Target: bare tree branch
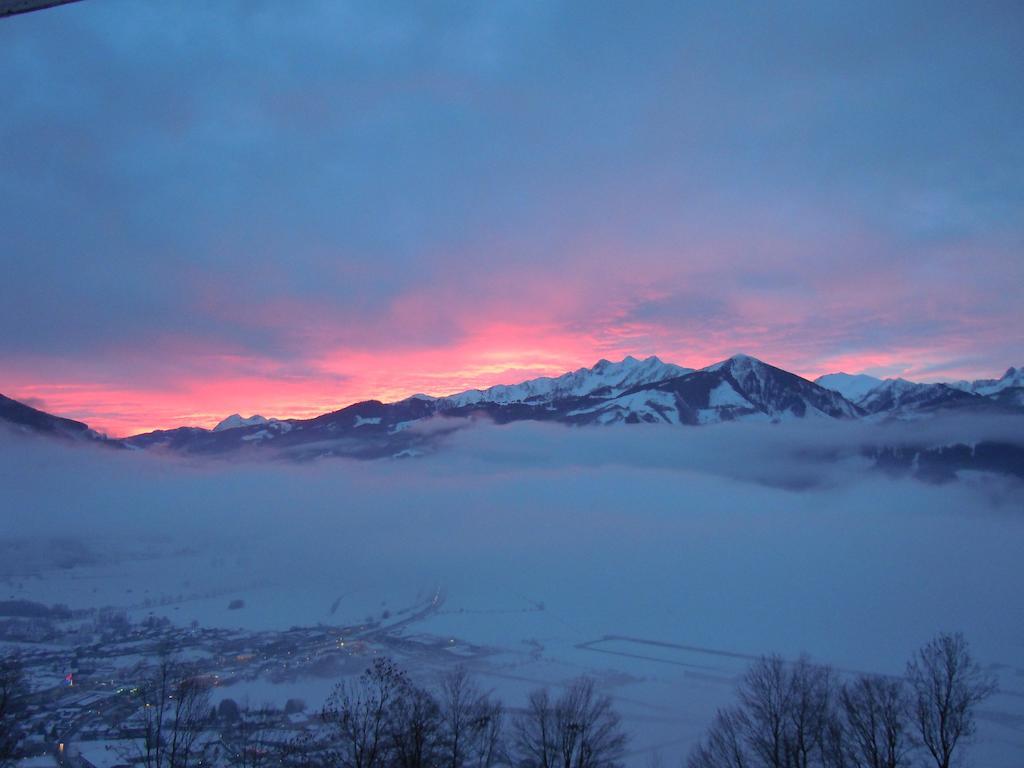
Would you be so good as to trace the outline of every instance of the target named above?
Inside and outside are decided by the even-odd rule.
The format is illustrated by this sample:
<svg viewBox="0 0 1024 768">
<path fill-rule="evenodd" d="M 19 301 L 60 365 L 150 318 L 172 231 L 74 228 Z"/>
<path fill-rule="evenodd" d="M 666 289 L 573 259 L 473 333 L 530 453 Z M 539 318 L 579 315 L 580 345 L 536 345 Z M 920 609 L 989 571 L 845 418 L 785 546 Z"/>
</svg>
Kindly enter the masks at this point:
<svg viewBox="0 0 1024 768">
<path fill-rule="evenodd" d="M 961 634 L 942 634 L 919 650 L 908 664 L 907 676 L 913 692 L 912 713 L 920 741 L 932 758 L 937 768 L 950 768 L 958 745 L 972 737 L 975 731 L 975 706 L 996 691 L 995 679 L 985 672 L 970 655 L 967 642 Z"/>
</svg>

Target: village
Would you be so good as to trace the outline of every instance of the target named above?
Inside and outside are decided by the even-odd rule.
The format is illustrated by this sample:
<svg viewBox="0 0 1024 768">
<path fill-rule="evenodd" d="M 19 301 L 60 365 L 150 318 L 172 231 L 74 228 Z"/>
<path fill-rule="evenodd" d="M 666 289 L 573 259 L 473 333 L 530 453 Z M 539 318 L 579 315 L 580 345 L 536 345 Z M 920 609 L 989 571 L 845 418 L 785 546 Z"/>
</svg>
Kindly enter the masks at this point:
<svg viewBox="0 0 1024 768">
<path fill-rule="evenodd" d="M 286 689 L 297 681 L 314 679 L 330 683 L 361 672 L 377 657 L 387 654 L 418 655 L 450 652 L 454 640 L 403 637 L 400 628 L 440 608 L 445 595 L 439 590 L 423 603 L 353 626 L 320 626 L 271 631 L 176 626 L 166 618 L 150 616 L 133 623 L 123 611 L 104 609 L 71 610 L 63 606 L 5 603 L 0 621 L 0 643 L 5 659 L 16 660 L 27 693 L 21 715 L 21 739 L 15 756 L 21 768 L 108 768 L 153 765 L 152 756 L 146 755 L 147 725 L 151 721 L 152 691 L 163 666 L 173 669 L 174 681 L 192 680 L 204 691 L 200 733 L 195 750 L 203 764 L 252 764 L 254 749 L 262 755 L 280 752 L 318 726 L 321 702 L 288 697 L 283 703 L 235 701 L 232 688 L 253 681 L 270 681 Z M 461 653 L 473 653 L 472 648 L 460 648 Z"/>
</svg>

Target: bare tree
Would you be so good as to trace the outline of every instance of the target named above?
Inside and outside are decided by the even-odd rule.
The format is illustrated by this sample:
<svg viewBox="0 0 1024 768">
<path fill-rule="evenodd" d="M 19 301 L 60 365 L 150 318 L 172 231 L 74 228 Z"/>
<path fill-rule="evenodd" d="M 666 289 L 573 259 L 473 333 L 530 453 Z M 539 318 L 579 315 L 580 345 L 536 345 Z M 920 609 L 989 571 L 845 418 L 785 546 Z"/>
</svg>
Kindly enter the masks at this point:
<svg viewBox="0 0 1024 768">
<path fill-rule="evenodd" d="M 802 656 L 789 670 L 790 705 L 786 720 L 786 748 L 787 764 L 796 768 L 807 768 L 823 762 L 823 751 L 830 721 L 834 681 L 830 667 L 812 664 L 807 657 Z"/>
<path fill-rule="evenodd" d="M 471 752 L 472 758 L 467 768 L 491 768 L 495 765 L 506 760 L 506 754 L 504 738 L 504 707 L 501 701 L 485 695 L 477 700 L 470 731 L 472 746 Z"/>
<path fill-rule="evenodd" d="M 786 768 L 786 729 L 791 693 L 784 661 L 780 656 L 763 657 L 749 669 L 740 686 L 739 697 L 749 724 L 747 741 L 752 751 L 760 763 L 771 768 Z"/>
<path fill-rule="evenodd" d="M 861 676 L 837 689 L 830 669 L 812 664 L 805 656 L 790 665 L 778 656 L 764 657 L 751 666 L 738 688 L 739 706 L 719 711 L 706 735 L 688 757 L 688 768 L 910 768 L 916 747 L 924 746 L 938 768 L 952 768 L 955 749 L 974 733 L 974 708 L 995 690 L 995 681 L 972 659 L 962 635 L 941 635 L 916 653 L 907 668 L 907 681 L 876 676 Z"/>
<path fill-rule="evenodd" d="M 827 724 L 823 748 L 823 765 L 827 768 L 858 768 L 857 764 L 850 760 L 851 753 L 847 735 L 846 724 L 835 707 Z"/>
<path fill-rule="evenodd" d="M 433 768 L 438 765 L 441 752 L 441 710 L 436 700 L 430 692 L 413 684 L 406 679 L 399 689 L 388 711 L 388 728 L 393 752 L 391 764 L 397 768 Z"/>
<path fill-rule="evenodd" d="M 686 764 L 688 768 L 749 768 L 754 764 L 747 751 L 747 737 L 750 723 L 743 711 L 734 707 L 718 710 L 705 738 L 691 753 Z"/>
<path fill-rule="evenodd" d="M 198 754 L 197 740 L 205 729 L 210 711 L 209 686 L 201 679 L 190 675 L 181 667 L 166 656 L 161 661 L 154 676 L 142 687 L 143 719 L 143 740 L 141 746 L 141 758 L 145 768 L 188 768 L 190 761 Z"/>
<path fill-rule="evenodd" d="M 753 664 L 744 677 L 739 688 L 740 707 L 718 711 L 706 737 L 689 756 L 688 768 L 745 768 L 749 766 L 765 766 L 769 768 L 809 768 L 826 764 L 832 716 L 833 676 L 829 668 L 812 664 L 805 656 L 791 664 L 776 656 L 762 658 Z"/>
<path fill-rule="evenodd" d="M 556 724 L 560 738 L 562 765 L 566 768 L 600 768 L 617 765 L 622 756 L 626 741 L 619 715 L 614 711 L 610 697 L 596 695 L 593 681 L 588 678 L 582 678 L 571 685 L 557 703 L 555 708 Z"/>
<path fill-rule="evenodd" d="M 911 713 L 918 737 L 938 768 L 951 768 L 958 745 L 970 739 L 975 731 L 975 707 L 982 701 L 996 691 L 995 679 L 985 672 L 970 655 L 967 642 L 960 633 L 940 635 L 917 651 L 907 667 L 907 676 L 912 690 Z"/>
<path fill-rule="evenodd" d="M 908 697 L 905 683 L 901 680 L 865 675 L 842 687 L 838 696 L 838 716 L 843 732 L 843 765 L 852 768 L 902 768 L 910 765 L 913 746 L 908 715 Z"/>
<path fill-rule="evenodd" d="M 444 730 L 444 747 L 443 764 L 448 768 L 464 768 L 468 746 L 468 733 L 472 719 L 476 694 L 465 668 L 460 667 L 443 676 L 441 680 L 440 691 L 442 706 L 442 719 Z"/>
<path fill-rule="evenodd" d="M 390 749 L 389 718 L 392 705 L 408 682 L 407 676 L 386 658 L 379 658 L 355 680 L 339 683 L 329 697 L 321 713 L 322 720 L 336 729 L 337 740 L 332 762 L 342 768 L 382 768 L 388 763 Z"/>
<path fill-rule="evenodd" d="M 514 719 L 512 729 L 513 746 L 519 762 L 528 768 L 556 768 L 559 764 L 557 752 L 557 743 L 554 708 L 549 691 L 543 688 L 531 691 L 524 712 Z"/>
<path fill-rule="evenodd" d="M 520 762 L 535 768 L 613 768 L 619 765 L 625 748 L 626 736 L 621 727 L 621 719 L 613 709 L 610 697 L 596 694 L 592 679 L 582 678 L 572 683 L 558 701 L 552 702 L 547 691 L 541 688 L 530 695 L 527 709 L 514 723 L 513 732 L 515 745 Z"/>
<path fill-rule="evenodd" d="M 26 692 L 22 668 L 17 658 L 12 655 L 8 655 L 0 659 L 0 767 L 12 764 L 21 740 L 22 733 L 19 720 L 21 701 Z"/>
<path fill-rule="evenodd" d="M 490 768 L 503 757 L 502 735 L 504 714 L 502 703 L 491 699 L 477 688 L 464 668 L 460 667 L 442 677 L 440 689 L 441 705 L 442 747 L 441 764 L 446 768 Z"/>
</svg>

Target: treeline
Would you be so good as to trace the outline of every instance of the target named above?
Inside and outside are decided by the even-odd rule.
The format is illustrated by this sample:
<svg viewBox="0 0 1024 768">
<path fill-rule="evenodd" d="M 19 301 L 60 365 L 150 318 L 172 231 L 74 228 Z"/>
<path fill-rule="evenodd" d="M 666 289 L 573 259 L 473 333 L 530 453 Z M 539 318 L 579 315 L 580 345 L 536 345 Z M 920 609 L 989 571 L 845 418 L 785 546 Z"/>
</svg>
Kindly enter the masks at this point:
<svg viewBox="0 0 1024 768">
<path fill-rule="evenodd" d="M 499 765 L 535 766 L 539 768 L 609 768 L 620 765 L 627 738 L 609 697 L 596 692 L 593 681 L 584 677 L 571 683 L 559 697 L 553 697 L 546 688 L 532 692 L 524 709 L 510 716 L 502 702 L 481 691 L 462 668 L 444 676 L 435 691 L 417 685 L 388 659 L 379 659 L 358 678 L 338 685 L 319 714 L 324 729 L 302 741 L 290 743 L 283 762 L 301 768 L 489 768 Z"/>
<path fill-rule="evenodd" d="M 736 705 L 718 711 L 701 744 L 692 751 L 686 763 L 687 768 L 907 768 L 918 765 L 952 768 L 976 730 L 976 706 L 996 690 L 995 681 L 970 655 L 967 643 L 961 634 L 941 634 L 914 654 L 903 678 L 863 675 L 842 683 L 829 667 L 812 664 L 806 657 L 791 664 L 776 656 L 764 658 L 752 665 L 739 686 Z"/>
<path fill-rule="evenodd" d="M 50 606 L 44 604 L 26 600 L 0 600 L 0 616 L 7 617 L 32 618 L 47 618 L 64 620 L 72 618 L 72 612 L 68 606 L 61 604 Z"/>
<path fill-rule="evenodd" d="M 241 710 L 229 699 L 211 708 L 208 681 L 165 659 L 152 679 L 138 690 L 140 708 L 129 736 L 138 747 L 125 760 L 150 768 L 182 768 L 224 764 L 239 768 L 614 768 L 622 766 L 628 737 L 609 697 L 598 693 L 592 680 L 580 677 L 556 696 L 544 687 L 531 692 L 524 708 L 510 712 L 500 700 L 481 690 L 462 668 L 447 674 L 432 689 L 419 685 L 387 658 L 378 659 L 358 677 L 339 682 L 309 728 L 296 738 L 288 737 L 287 718 L 305 707 L 293 700 L 285 710 Z M 792 663 L 775 656 L 762 658 L 748 669 L 738 687 L 736 704 L 718 711 L 704 736 L 685 761 L 685 768 L 953 768 L 975 733 L 976 706 L 995 691 L 995 680 L 977 664 L 961 634 L 942 634 L 915 653 L 902 677 L 862 675 L 842 680 L 831 669 L 802 658 Z M 17 755 L 19 700 L 26 693 L 17 666 L 0 664 L 0 766 Z"/>
</svg>

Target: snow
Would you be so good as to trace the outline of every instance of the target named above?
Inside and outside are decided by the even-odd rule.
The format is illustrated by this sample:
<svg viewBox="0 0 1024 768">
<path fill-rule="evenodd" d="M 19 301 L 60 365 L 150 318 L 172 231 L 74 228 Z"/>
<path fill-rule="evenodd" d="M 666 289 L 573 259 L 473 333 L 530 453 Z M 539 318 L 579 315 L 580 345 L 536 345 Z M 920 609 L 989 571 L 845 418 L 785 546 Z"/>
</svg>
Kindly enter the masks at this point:
<svg viewBox="0 0 1024 768">
<path fill-rule="evenodd" d="M 702 369 L 708 372 L 714 372 L 727 371 L 748 394 L 758 397 L 765 389 L 766 366 L 762 361 L 744 354 L 737 354 L 725 360 Z"/>
<path fill-rule="evenodd" d="M 241 436 L 242 441 L 249 441 L 260 440 L 272 437 L 272 433 L 268 430 L 262 429 L 253 433 Z"/>
<path fill-rule="evenodd" d="M 121 740 L 110 740 L 102 739 L 93 741 L 75 740 L 73 748 L 75 752 L 85 758 L 89 763 L 97 768 L 111 768 L 116 765 L 122 765 L 135 755 L 137 748 L 133 741 Z M 51 758 L 51 768 L 54 763 Z"/>
<path fill-rule="evenodd" d="M 594 674 L 615 697 L 641 752 L 656 744 L 675 744 L 665 757 L 675 763 L 688 742 L 709 721 L 715 707 L 726 704 L 747 660 L 719 654 L 755 655 L 776 650 L 793 657 L 802 650 L 840 667 L 896 674 L 909 651 L 943 626 L 964 627 L 987 663 L 1008 663 L 1006 685 L 1015 692 L 1014 670 L 1024 668 L 1024 655 L 1014 641 L 1024 627 L 1019 609 L 991 585 L 1019 583 L 1020 522 L 1008 518 L 974 521 L 939 502 L 935 516 L 908 515 L 893 504 L 871 513 L 858 509 L 860 503 L 839 493 L 831 510 L 802 502 L 799 494 L 752 488 L 745 490 L 646 472 L 603 480 L 599 472 L 585 472 L 574 482 L 537 483 L 536 475 L 474 489 L 467 504 L 429 484 L 426 493 L 452 510 L 430 502 L 431 514 L 394 514 L 401 498 L 384 492 L 378 532 L 365 535 L 361 500 L 338 521 L 339 541 L 350 540 L 349 529 L 363 532 L 339 550 L 340 563 L 301 570 L 278 588 L 247 588 L 245 610 L 228 613 L 225 598 L 181 604 L 180 621 L 196 617 L 206 626 L 231 620 L 267 626 L 350 620 L 413 596 L 418 584 L 444 582 L 448 595 L 443 610 L 415 625 L 414 632 L 485 646 L 488 656 L 471 659 L 473 673 L 511 703 L 523 701 L 528 690 L 544 681 L 558 683 L 581 673 Z M 219 689 L 217 694 L 256 704 L 302 697 L 314 709 L 337 680 L 317 676 L 274 683 L 262 678 Z M 471 510 L 473 499 L 508 499 L 516 484 L 526 481 L 539 508 L 479 514 Z M 1019 738 L 1011 727 L 985 720 L 982 735 L 995 741 Z M 445 668 L 441 658 L 414 661 L 417 674 L 431 678 Z M 1019 701 L 1001 697 L 985 709 L 1019 715 Z M 362 588 L 329 618 L 331 600 L 353 587 L 353 578 Z M 883 483 L 875 492 L 903 499 L 906 489 Z M 970 572 L 949 572 L 949 557 L 972 563 Z M 978 763 L 1000 768 L 1015 765 L 1009 758 L 982 760 Z M 658 725 L 644 714 L 659 711 Z M 929 494 L 937 503 L 945 490 Z"/>
<path fill-rule="evenodd" d="M 736 355 L 732 360 L 731 371 L 733 375 L 743 388 L 747 390 L 762 391 L 764 384 L 764 364 L 760 361 L 745 355 Z"/>
<path fill-rule="evenodd" d="M 917 390 L 928 387 L 929 385 L 915 383 L 899 378 L 887 379 L 864 395 L 857 403 L 863 407 L 869 407 L 874 403 L 891 397 L 894 403 L 898 405 L 901 399 Z"/>
<path fill-rule="evenodd" d="M 897 418 L 907 420 L 918 419 L 927 416 L 927 408 L 940 405 L 951 396 L 956 396 L 947 384 L 927 384 L 910 382 L 903 379 L 887 379 L 860 399 L 858 405 L 870 411 L 877 411 L 886 418 Z"/>
<path fill-rule="evenodd" d="M 939 487 L 867 473 L 857 457 L 837 464 L 811 462 L 808 449 L 847 433 L 796 422 L 781 425 L 725 424 L 692 431 L 646 424 L 631 430 L 580 430 L 526 424 L 460 432 L 447 453 L 410 462 L 229 465 L 216 469 L 171 465 L 128 451 L 107 455 L 0 444 L 0 487 L 5 488 L 5 536 L 50 545 L 55 530 L 96 556 L 64 569 L 27 553 L 19 573 L 0 578 L 3 598 L 126 608 L 132 617 L 166 616 L 177 624 L 262 630 L 317 625 L 342 626 L 402 609 L 443 586 L 444 604 L 399 632 L 394 646 L 377 646 L 427 681 L 462 660 L 482 683 L 517 708 L 530 689 L 590 673 L 614 700 L 634 738 L 629 768 L 643 767 L 657 748 L 665 764 L 677 764 L 719 707 L 727 704 L 749 658 L 776 651 L 791 659 L 803 651 L 840 669 L 898 674 L 910 652 L 941 630 L 963 630 L 983 665 L 998 674 L 1003 692 L 986 702 L 971 762 L 991 768 L 1017 768 L 1023 748 L 1024 606 L 1013 591 L 1024 578 L 1021 487 L 988 477 L 968 478 Z M 302 697 L 313 712 L 336 679 L 306 675 L 291 679 L 249 678 L 218 689 L 216 695 L 254 704 Z M 456 642 L 431 653 L 402 650 L 423 638 Z M 818 482 L 789 491 L 783 481 L 807 475 Z M 850 425 L 854 452 L 869 425 Z M 227 609 L 233 598 L 246 601 L 242 610 Z"/>
<path fill-rule="evenodd" d="M 661 422 L 675 424 L 679 423 L 678 411 L 675 395 L 671 392 L 660 390 L 643 390 L 641 391 L 621 396 L 597 405 L 571 411 L 568 416 L 576 416 L 594 413 L 599 414 L 597 423 L 608 424 L 621 422 L 631 413 L 646 421 Z"/>
<path fill-rule="evenodd" d="M 726 359 L 705 367 L 701 370 L 709 372 L 716 372 L 725 369 L 741 368 L 742 369 L 749 369 L 757 365 L 764 365 L 759 359 L 740 353 L 732 356 Z"/>
<path fill-rule="evenodd" d="M 981 380 L 973 382 L 969 385 L 968 390 L 981 395 L 993 395 L 1012 387 L 1024 387 L 1024 366 L 1009 368 L 1003 376 L 997 380 Z"/>
<path fill-rule="evenodd" d="M 213 430 L 215 432 L 255 425 L 264 425 L 268 423 L 268 419 L 258 414 L 246 418 L 236 413 L 226 418 L 217 424 Z"/>
<path fill-rule="evenodd" d="M 989 397 L 1012 387 L 1024 387 L 1024 366 L 1008 368 L 1001 378 L 927 383 L 908 381 L 901 378 L 880 379 L 866 374 L 858 374 L 854 375 L 843 373 L 826 374 L 816 379 L 815 383 L 839 393 L 852 402 L 859 403 L 865 401 L 870 392 L 899 381 L 900 390 L 905 391 L 914 386 L 932 386 L 936 383 L 941 383 L 954 389 Z"/>
<path fill-rule="evenodd" d="M 642 384 L 651 384 L 688 373 L 693 370 L 664 362 L 655 356 L 641 360 L 628 356 L 618 363 L 600 360 L 591 368 L 582 368 L 555 378 L 542 377 L 522 382 L 515 385 L 498 385 L 485 390 L 470 390 L 441 399 L 442 403 L 450 407 L 460 407 L 484 402 L 509 403 L 536 400 L 547 402 L 556 398 L 582 396 L 606 389 L 613 395 Z"/>
<path fill-rule="evenodd" d="M 983 379 L 972 381 L 963 380 L 952 382 L 947 382 L 948 386 L 964 391 L 986 396 L 997 394 L 1008 388 L 1024 387 L 1024 366 L 1008 368 L 1000 379 Z"/>
<path fill-rule="evenodd" d="M 836 392 L 851 402 L 857 402 L 873 389 L 883 383 L 882 379 L 865 374 L 849 374 L 840 372 L 821 376 L 815 380 L 816 384 Z"/>
<path fill-rule="evenodd" d="M 381 423 L 381 417 L 362 417 L 356 414 L 353 426 L 357 428 L 366 425 L 376 425 Z"/>
<path fill-rule="evenodd" d="M 709 392 L 709 407 L 714 408 L 732 406 L 750 408 L 754 406 L 744 397 L 737 392 L 728 381 L 723 381 Z"/>
</svg>

